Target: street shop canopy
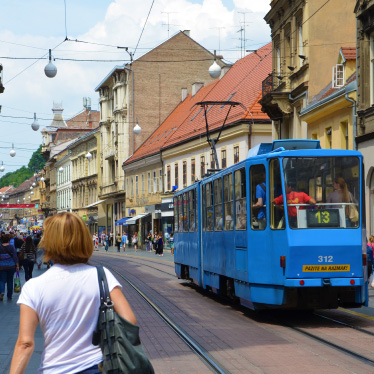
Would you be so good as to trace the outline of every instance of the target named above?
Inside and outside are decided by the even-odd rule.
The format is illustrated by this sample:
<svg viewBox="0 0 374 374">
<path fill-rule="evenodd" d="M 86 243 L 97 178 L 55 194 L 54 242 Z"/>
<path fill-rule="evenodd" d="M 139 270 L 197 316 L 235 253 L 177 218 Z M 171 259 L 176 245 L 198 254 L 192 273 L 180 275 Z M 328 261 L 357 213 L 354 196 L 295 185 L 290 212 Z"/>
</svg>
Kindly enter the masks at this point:
<svg viewBox="0 0 374 374">
<path fill-rule="evenodd" d="M 106 200 L 98 200 L 100 201 L 96 201 L 96 202 L 84 207 L 85 209 L 88 208 L 93 207 L 105 201 Z"/>
<path fill-rule="evenodd" d="M 136 220 L 137 221 L 142 218 L 146 216 L 150 215 L 150 213 L 145 213 L 143 214 L 142 214 L 132 217 L 125 222 L 124 225 L 129 225 L 136 224 Z"/>
<path fill-rule="evenodd" d="M 115 222 L 115 226 L 125 225 L 126 224 L 125 222 L 133 217 L 126 217 L 124 218 L 123 218 Z"/>
</svg>

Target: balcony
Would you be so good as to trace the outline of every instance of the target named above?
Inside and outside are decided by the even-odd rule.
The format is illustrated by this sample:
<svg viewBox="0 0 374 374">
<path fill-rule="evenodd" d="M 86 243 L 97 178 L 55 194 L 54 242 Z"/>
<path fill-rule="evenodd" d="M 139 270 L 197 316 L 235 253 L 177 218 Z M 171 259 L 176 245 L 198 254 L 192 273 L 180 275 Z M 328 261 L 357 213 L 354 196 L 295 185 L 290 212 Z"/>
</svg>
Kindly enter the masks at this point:
<svg viewBox="0 0 374 374">
<path fill-rule="evenodd" d="M 103 150 L 103 155 L 105 160 L 113 159 L 116 155 L 116 147 L 114 146 L 108 146 L 107 148 Z"/>
<path fill-rule="evenodd" d="M 272 92 L 274 88 L 273 85 L 273 75 L 269 75 L 264 81 L 263 79 L 262 86 L 262 97 L 264 97 L 268 94 Z"/>
<path fill-rule="evenodd" d="M 102 186 L 101 191 L 101 195 L 107 195 L 112 193 L 116 193 L 117 191 L 117 184 L 115 183 L 112 184 L 104 186 Z"/>
</svg>

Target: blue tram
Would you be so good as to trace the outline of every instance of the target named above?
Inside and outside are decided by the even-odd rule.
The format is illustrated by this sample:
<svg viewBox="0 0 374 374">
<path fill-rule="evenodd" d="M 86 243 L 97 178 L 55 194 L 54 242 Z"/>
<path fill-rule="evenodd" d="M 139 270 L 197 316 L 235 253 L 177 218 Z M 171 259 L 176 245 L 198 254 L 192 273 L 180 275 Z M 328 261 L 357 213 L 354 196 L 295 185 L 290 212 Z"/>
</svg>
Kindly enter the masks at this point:
<svg viewBox="0 0 374 374">
<path fill-rule="evenodd" d="M 368 303 L 365 217 L 364 206 L 363 157 L 358 151 L 324 150 L 320 148 L 319 141 L 309 140 L 281 140 L 266 144 L 262 144 L 250 150 L 247 159 L 207 177 L 174 194 L 174 212 L 175 270 L 178 278 L 187 279 L 206 289 L 239 300 L 241 304 L 253 309 L 301 309 L 349 307 L 359 307 Z"/>
</svg>

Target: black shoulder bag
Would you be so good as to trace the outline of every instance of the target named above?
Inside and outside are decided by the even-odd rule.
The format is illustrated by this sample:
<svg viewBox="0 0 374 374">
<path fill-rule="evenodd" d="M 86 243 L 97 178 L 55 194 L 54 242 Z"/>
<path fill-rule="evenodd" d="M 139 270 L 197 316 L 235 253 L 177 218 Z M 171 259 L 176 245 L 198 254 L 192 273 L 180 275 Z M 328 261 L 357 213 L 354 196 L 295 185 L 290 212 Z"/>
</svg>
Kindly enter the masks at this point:
<svg viewBox="0 0 374 374">
<path fill-rule="evenodd" d="M 103 354 L 103 363 L 102 372 L 108 374 L 154 374 L 154 370 L 150 362 L 146 356 L 142 347 L 139 336 L 139 327 L 131 323 L 123 318 L 115 312 L 110 296 L 106 276 L 102 266 L 97 266 L 100 294 L 100 304 L 98 323 L 93 335 L 92 344 L 100 346 Z"/>
</svg>

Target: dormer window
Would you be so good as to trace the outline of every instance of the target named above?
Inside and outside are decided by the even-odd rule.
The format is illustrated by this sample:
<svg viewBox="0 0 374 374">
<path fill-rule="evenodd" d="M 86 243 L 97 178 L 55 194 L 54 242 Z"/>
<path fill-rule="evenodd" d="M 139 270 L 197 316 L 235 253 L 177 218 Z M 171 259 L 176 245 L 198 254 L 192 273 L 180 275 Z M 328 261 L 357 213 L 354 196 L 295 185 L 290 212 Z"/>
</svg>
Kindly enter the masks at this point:
<svg viewBox="0 0 374 374">
<path fill-rule="evenodd" d="M 344 65 L 342 64 L 338 64 L 335 66 L 333 66 L 332 83 L 332 88 L 336 88 L 343 87 L 345 82 L 344 71 Z"/>
</svg>

